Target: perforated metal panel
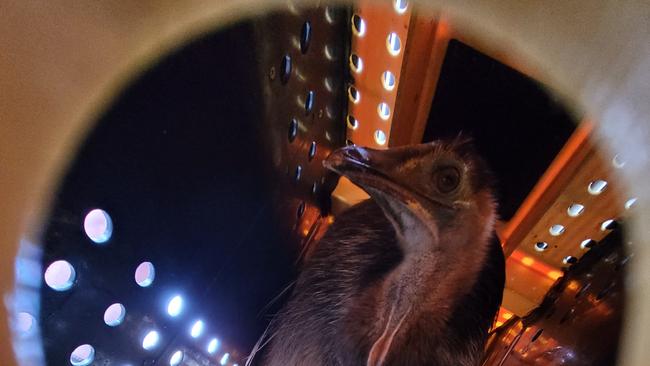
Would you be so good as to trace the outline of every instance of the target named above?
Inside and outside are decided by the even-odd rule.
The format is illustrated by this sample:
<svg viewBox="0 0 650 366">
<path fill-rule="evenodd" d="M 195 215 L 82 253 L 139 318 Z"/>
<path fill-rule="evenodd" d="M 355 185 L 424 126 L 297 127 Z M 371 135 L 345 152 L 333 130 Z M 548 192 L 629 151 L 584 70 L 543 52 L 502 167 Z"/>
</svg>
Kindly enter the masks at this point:
<svg viewBox="0 0 650 366">
<path fill-rule="evenodd" d="M 303 11 L 294 8 L 202 37 L 160 61 L 133 82 L 109 108 L 85 142 L 60 185 L 43 238 L 42 270 L 63 259 L 72 265 L 75 276 L 58 291 L 45 284 L 40 288 L 40 303 L 30 310 L 40 331 L 28 336 L 42 338 L 45 362 L 50 365 L 134 365 L 139 364 L 240 365 L 280 302 L 273 299 L 291 283 L 303 247 L 328 211 L 330 193 L 337 179 L 326 175 L 321 161 L 335 148 L 344 144 L 344 86 L 348 31 L 346 9 L 322 7 Z M 103 235 L 102 216 L 84 228 L 84 216 L 97 207 L 105 211 L 112 223 L 112 233 Z M 156 277 L 137 281 L 136 269 L 143 262 L 153 263 Z M 112 303 L 126 315 L 109 312 L 106 324 L 104 314 Z M 39 360 L 25 353 L 24 360 Z"/>
</svg>

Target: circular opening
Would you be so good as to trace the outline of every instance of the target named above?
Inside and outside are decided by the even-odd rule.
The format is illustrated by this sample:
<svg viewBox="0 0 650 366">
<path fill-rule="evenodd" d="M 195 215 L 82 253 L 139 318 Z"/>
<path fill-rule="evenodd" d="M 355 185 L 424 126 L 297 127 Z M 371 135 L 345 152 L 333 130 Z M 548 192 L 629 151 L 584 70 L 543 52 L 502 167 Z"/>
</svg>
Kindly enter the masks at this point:
<svg viewBox="0 0 650 366">
<path fill-rule="evenodd" d="M 314 103 L 314 93 L 313 91 L 309 91 L 307 94 L 305 102 L 305 112 L 308 114 L 312 112 Z"/>
<path fill-rule="evenodd" d="M 84 223 L 84 230 L 87 236 L 95 243 L 100 244 L 107 242 L 112 235 L 113 227 L 112 221 L 109 215 L 104 210 L 98 209 L 93 209 L 85 216 Z"/>
<path fill-rule="evenodd" d="M 406 0 L 394 0 L 394 9 L 395 9 L 397 13 L 402 14 L 407 10 L 408 6 L 408 1 Z"/>
<path fill-rule="evenodd" d="M 293 119 L 291 120 L 288 132 L 288 138 L 290 143 L 294 141 L 297 135 L 298 129 L 298 124 L 296 119 L 295 118 L 291 118 Z"/>
<path fill-rule="evenodd" d="M 568 265 L 569 264 L 573 264 L 577 262 L 577 258 L 574 257 L 569 255 L 570 256 L 566 256 L 563 260 L 563 263 Z"/>
<path fill-rule="evenodd" d="M 181 296 L 179 295 L 175 295 L 169 302 L 167 307 L 167 311 L 170 316 L 175 317 L 177 316 L 181 313 L 183 305 L 183 300 Z"/>
<path fill-rule="evenodd" d="M 357 55 L 356 54 L 352 54 L 349 59 L 350 67 L 353 72 L 357 73 L 361 73 L 363 69 L 363 62 L 361 58 Z"/>
<path fill-rule="evenodd" d="M 44 276 L 46 284 L 52 289 L 58 291 L 64 291 L 71 288 L 76 278 L 76 273 L 73 266 L 68 262 L 64 260 L 60 260 L 54 262 L 47 267 Z"/>
<path fill-rule="evenodd" d="M 89 365 L 93 362 L 95 353 L 94 347 L 88 344 L 84 344 L 79 346 L 71 353 L 70 358 L 70 363 L 74 366 L 84 366 Z"/>
<path fill-rule="evenodd" d="M 151 350 L 155 348 L 158 344 L 160 337 L 159 333 L 157 331 L 151 330 L 153 331 L 148 332 L 144 338 L 143 337 L 142 346 L 145 350 Z"/>
<path fill-rule="evenodd" d="M 617 223 L 616 221 L 612 219 L 608 219 L 603 222 L 602 223 L 600 227 L 601 231 L 607 231 L 615 229 L 617 225 Z"/>
<path fill-rule="evenodd" d="M 567 214 L 571 217 L 576 217 L 580 215 L 584 212 L 585 207 L 581 204 L 574 203 L 569 206 L 567 210 Z"/>
<path fill-rule="evenodd" d="M 401 50 L 401 42 L 400 38 L 397 33 L 393 32 L 391 32 L 388 36 L 386 41 L 386 45 L 389 53 L 394 56 L 400 55 L 399 54 Z"/>
<path fill-rule="evenodd" d="M 549 233 L 553 236 L 557 236 L 561 235 L 565 232 L 565 228 L 563 225 L 555 224 L 549 228 Z"/>
<path fill-rule="evenodd" d="M 374 134 L 374 136 L 375 142 L 379 145 L 385 145 L 386 143 L 386 136 L 384 132 L 380 130 L 376 130 Z"/>
<path fill-rule="evenodd" d="M 198 338 L 203 332 L 205 326 L 203 321 L 202 320 L 198 320 L 193 323 L 193 324 L 190 330 L 190 336 L 194 338 Z"/>
<path fill-rule="evenodd" d="M 631 198 L 625 202 L 624 206 L 626 210 L 628 210 L 632 208 L 636 203 L 637 202 L 637 198 Z"/>
<path fill-rule="evenodd" d="M 617 153 L 612 160 L 612 165 L 616 168 L 622 168 L 626 165 L 626 161 L 619 155 Z"/>
<path fill-rule="evenodd" d="M 178 350 L 174 352 L 170 358 L 169 362 L 170 366 L 178 366 L 182 362 L 184 355 L 184 353 L 180 350 Z"/>
<path fill-rule="evenodd" d="M 155 278 L 155 269 L 154 265 L 150 262 L 143 262 L 136 267 L 135 276 L 135 280 L 138 285 L 142 287 L 146 287 L 150 286 L 153 282 Z"/>
<path fill-rule="evenodd" d="M 351 102 L 356 104 L 359 103 L 361 97 L 359 91 L 352 85 L 350 85 L 348 89 L 348 95 L 349 99 Z"/>
<path fill-rule="evenodd" d="M 383 102 L 379 104 L 377 109 L 378 111 L 379 117 L 384 120 L 388 120 L 390 117 L 390 108 L 387 103 Z"/>
<path fill-rule="evenodd" d="M 296 167 L 295 174 L 294 178 L 296 182 L 300 180 L 301 179 L 302 171 L 302 167 L 299 165 Z"/>
<path fill-rule="evenodd" d="M 311 29 L 312 31 L 311 25 L 309 21 L 306 21 L 303 25 L 301 30 L 300 47 L 302 53 L 305 54 L 308 50 L 310 44 L 311 36 Z"/>
<path fill-rule="evenodd" d="M 125 307 L 119 303 L 114 303 L 107 308 L 104 314 L 104 322 L 109 326 L 114 327 L 122 323 L 125 317 L 126 313 Z"/>
<path fill-rule="evenodd" d="M 317 145 L 315 141 L 312 141 L 311 145 L 310 143 L 310 146 L 308 154 L 308 160 L 311 161 L 315 156 L 317 149 Z"/>
<path fill-rule="evenodd" d="M 365 35 L 366 29 L 366 24 L 364 20 L 358 14 L 354 14 L 351 19 L 352 27 L 353 34 L 359 37 L 363 37 Z"/>
<path fill-rule="evenodd" d="M 545 242 L 536 242 L 534 246 L 535 250 L 541 252 L 547 250 L 549 246 L 549 244 Z"/>
<path fill-rule="evenodd" d="M 287 83 L 289 79 L 291 74 L 292 66 L 291 58 L 289 55 L 285 55 L 282 60 L 281 62 L 280 71 L 280 78 L 282 83 L 285 84 Z"/>
<path fill-rule="evenodd" d="M 381 80 L 383 85 L 384 89 L 388 91 L 392 91 L 394 88 L 396 83 L 394 74 L 390 71 L 386 70 L 388 71 L 383 72 Z"/>
<path fill-rule="evenodd" d="M 348 115 L 347 118 L 347 124 L 349 129 L 355 130 L 357 129 L 359 124 L 358 123 L 357 119 L 351 115 Z"/>
<path fill-rule="evenodd" d="M 596 180 L 592 182 L 591 182 L 588 187 L 588 192 L 592 195 L 598 195 L 602 193 L 605 190 L 608 183 L 606 181 L 602 180 Z"/>
<path fill-rule="evenodd" d="M 296 212 L 298 218 L 301 218 L 303 215 L 305 211 L 305 203 L 304 201 L 299 204 L 299 205 Z"/>
<path fill-rule="evenodd" d="M 217 350 L 219 347 L 219 340 L 216 338 L 214 338 L 210 340 L 207 347 L 207 352 L 210 354 L 214 354 Z"/>
<path fill-rule="evenodd" d="M 588 239 L 583 240 L 580 245 L 581 249 L 587 249 L 591 248 L 596 245 L 596 241 L 592 239 L 588 238 Z"/>
<path fill-rule="evenodd" d="M 534 335 L 531 339 L 531 343 L 536 341 L 541 335 L 543 333 L 543 329 L 539 329 Z"/>
<path fill-rule="evenodd" d="M 16 330 L 21 334 L 25 335 L 31 332 L 34 328 L 36 321 L 35 317 L 31 314 L 26 312 L 20 312 L 17 314 L 16 325 Z"/>
</svg>

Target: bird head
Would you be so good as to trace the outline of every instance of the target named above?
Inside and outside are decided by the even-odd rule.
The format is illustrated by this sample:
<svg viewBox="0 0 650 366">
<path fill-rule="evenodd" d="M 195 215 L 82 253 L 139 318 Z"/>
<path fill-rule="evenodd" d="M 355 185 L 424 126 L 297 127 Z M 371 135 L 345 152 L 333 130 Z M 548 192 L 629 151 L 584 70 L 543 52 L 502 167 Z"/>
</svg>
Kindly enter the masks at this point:
<svg viewBox="0 0 650 366">
<path fill-rule="evenodd" d="M 398 235 L 406 238 L 411 234 L 418 234 L 420 229 L 424 229 L 437 238 L 443 237 L 446 231 L 455 232 L 457 228 L 478 227 L 485 228 L 485 232 L 477 233 L 483 236 L 490 236 L 495 217 L 495 204 L 492 193 L 492 176 L 484 161 L 476 154 L 470 141 L 466 139 L 458 139 L 451 141 L 438 141 L 417 145 L 378 150 L 354 146 L 345 147 L 335 151 L 324 162 L 325 167 L 346 177 L 366 191 L 380 206 L 395 228 Z"/>
</svg>

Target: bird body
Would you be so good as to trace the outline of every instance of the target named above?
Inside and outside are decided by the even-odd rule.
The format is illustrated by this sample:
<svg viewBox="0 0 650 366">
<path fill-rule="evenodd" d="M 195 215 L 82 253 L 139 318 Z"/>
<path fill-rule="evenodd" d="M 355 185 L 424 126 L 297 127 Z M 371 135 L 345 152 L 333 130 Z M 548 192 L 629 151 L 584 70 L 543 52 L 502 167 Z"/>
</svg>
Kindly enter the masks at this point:
<svg viewBox="0 0 650 366">
<path fill-rule="evenodd" d="M 504 279 L 504 261 L 501 249 L 493 234 L 495 204 L 488 183 L 481 182 L 484 165 L 467 147 L 467 142 L 439 143 L 379 151 L 354 147 L 336 151 L 325 163 L 329 168 L 349 177 L 367 191 L 373 198 L 355 206 L 338 216 L 302 269 L 291 298 L 271 325 L 269 347 L 263 364 L 272 366 L 283 365 L 337 366 L 360 365 L 374 366 L 387 365 L 451 365 L 474 366 L 480 363 L 488 330 L 500 306 Z"/>
</svg>

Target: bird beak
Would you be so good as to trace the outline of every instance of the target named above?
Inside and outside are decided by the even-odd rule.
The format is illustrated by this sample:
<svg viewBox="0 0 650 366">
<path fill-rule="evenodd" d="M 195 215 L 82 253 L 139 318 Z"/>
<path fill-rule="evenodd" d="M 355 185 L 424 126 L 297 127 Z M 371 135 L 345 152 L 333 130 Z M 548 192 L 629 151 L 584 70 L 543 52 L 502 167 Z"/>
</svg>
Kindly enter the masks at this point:
<svg viewBox="0 0 650 366">
<path fill-rule="evenodd" d="M 399 162 L 402 154 L 394 150 L 377 150 L 354 146 L 348 146 L 335 151 L 322 163 L 326 168 L 346 177 L 366 191 L 367 193 L 376 198 L 379 192 L 389 195 L 405 203 L 414 200 L 414 194 L 391 179 L 388 172 L 392 171 Z"/>
<path fill-rule="evenodd" d="M 349 146 L 333 151 L 323 163 L 324 167 L 346 177 L 363 189 L 374 198 L 379 198 L 377 193 L 390 196 L 404 203 L 419 201 L 431 203 L 449 208 L 449 204 L 415 192 L 392 179 L 392 174 L 399 165 L 413 153 L 413 149 L 403 147 L 384 150 L 377 150 L 354 146 Z"/>
</svg>

